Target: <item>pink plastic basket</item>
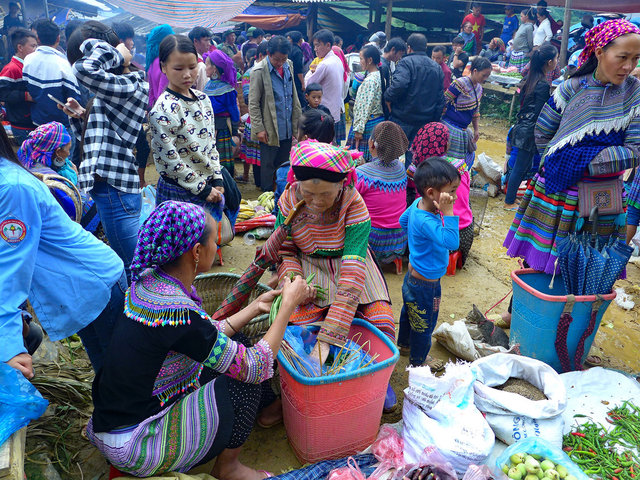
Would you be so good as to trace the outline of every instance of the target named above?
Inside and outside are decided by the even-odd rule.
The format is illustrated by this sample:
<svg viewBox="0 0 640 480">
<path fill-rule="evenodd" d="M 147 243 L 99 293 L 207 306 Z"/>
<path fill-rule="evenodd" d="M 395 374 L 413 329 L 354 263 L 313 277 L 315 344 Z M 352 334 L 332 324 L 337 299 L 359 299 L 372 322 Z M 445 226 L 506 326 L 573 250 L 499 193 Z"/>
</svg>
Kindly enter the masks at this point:
<svg viewBox="0 0 640 480">
<path fill-rule="evenodd" d="M 280 353 L 278 357 L 282 392 L 284 422 L 290 444 L 301 463 L 314 463 L 322 460 L 341 458 L 361 451 L 375 441 L 380 424 L 386 391 L 391 374 L 399 356 L 396 346 L 383 334 L 369 323 L 355 319 L 350 330 L 349 337 L 362 333 L 357 343 L 362 344 L 369 340 L 371 345 L 370 354 L 380 354 L 375 364 L 353 373 L 311 378 L 300 375 Z"/>
</svg>

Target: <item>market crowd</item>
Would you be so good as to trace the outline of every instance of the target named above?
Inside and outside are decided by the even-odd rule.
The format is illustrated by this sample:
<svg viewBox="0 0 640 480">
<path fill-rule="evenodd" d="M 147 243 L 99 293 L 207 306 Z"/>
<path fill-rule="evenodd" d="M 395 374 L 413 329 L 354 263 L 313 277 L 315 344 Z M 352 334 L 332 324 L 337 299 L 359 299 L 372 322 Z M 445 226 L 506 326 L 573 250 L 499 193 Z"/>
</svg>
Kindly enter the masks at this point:
<svg viewBox="0 0 640 480">
<path fill-rule="evenodd" d="M 271 474 L 241 465 L 238 456 L 255 422 L 268 428 L 282 420 L 282 402 L 268 384 L 287 324 L 321 323 L 314 355 L 326 360 L 331 345 L 344 346 L 354 317 L 372 323 L 408 356 L 411 365 L 442 369 L 442 363 L 428 355 L 440 308 L 441 280 L 451 262 L 464 266 L 474 238 L 470 169 L 475 159 L 483 85 L 494 71 L 511 68 L 523 73 L 519 115 L 509 135 L 513 158 L 504 207 L 517 213 L 504 242 L 510 256 L 521 257 L 534 269 L 552 274 L 557 257 L 556 242 L 574 230 L 582 186 L 610 182 L 621 207 L 597 227 L 600 236 L 631 239 L 640 221 L 640 181 L 634 181 L 626 198 L 626 221 L 619 218 L 623 211 L 622 172 L 636 167 L 640 153 L 640 81 L 631 75 L 640 57 L 640 28 L 622 19 L 586 26 L 575 69 L 559 72 L 557 48 L 550 42 L 560 28 L 543 5 L 516 13 L 506 6 L 502 35 L 486 40 L 481 5 L 473 5 L 452 41 L 452 50 L 438 45 L 428 54 L 427 38 L 420 33 L 388 39 L 379 31 L 344 48 L 342 39 L 323 28 L 306 41 L 299 31 L 270 35 L 255 26 L 240 34 L 230 29 L 217 38 L 201 26 L 182 36 L 163 24 L 148 34 L 145 55 L 135 54 L 132 26 L 91 21 L 70 23 L 63 33 L 53 21 L 40 18 L 28 29 L 18 21 L 4 23 L 15 54 L 0 73 L 0 95 L 13 140 L 0 128 L 0 358 L 30 379 L 34 374 L 31 356 L 43 334 L 25 310 L 27 300 L 52 341 L 79 334 L 96 374 L 93 389 L 94 409 L 86 435 L 116 469 L 139 476 L 187 470 L 216 458 L 212 474 L 220 479 L 263 478 Z M 228 318 L 213 320 L 193 287 L 196 276 L 211 269 L 219 247 L 222 223 L 235 224 L 242 198 L 237 184 L 251 181 L 262 190 L 276 192 L 276 228 L 286 228 L 286 236 L 269 236 L 262 250 L 270 254 L 273 289 Z M 397 332 L 381 264 L 393 264 L 399 274 L 410 260 L 402 288 L 403 304 Z M 279 293 L 283 301 L 265 337 L 253 345 L 241 330 L 255 317 L 268 311 Z M 149 155 L 157 169 L 156 208 L 141 221 L 142 194 Z M 397 397 L 389 384 L 384 409 L 393 410 Z M 564 80 L 552 93 L 551 84 L 562 74 Z M 525 194 L 517 195 L 521 182 L 528 180 Z M 302 280 L 315 273 L 314 286 Z"/>
</svg>

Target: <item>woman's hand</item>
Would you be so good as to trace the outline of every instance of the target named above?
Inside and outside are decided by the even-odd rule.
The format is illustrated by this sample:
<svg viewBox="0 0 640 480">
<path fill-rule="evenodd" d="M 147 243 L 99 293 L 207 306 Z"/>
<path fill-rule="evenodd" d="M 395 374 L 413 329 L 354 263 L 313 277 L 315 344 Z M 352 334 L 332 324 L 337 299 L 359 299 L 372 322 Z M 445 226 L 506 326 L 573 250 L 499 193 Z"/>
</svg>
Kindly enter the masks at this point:
<svg viewBox="0 0 640 480">
<path fill-rule="evenodd" d="M 124 59 L 123 67 L 129 67 L 132 57 L 132 55 L 128 48 L 123 44 L 125 43 L 120 43 L 120 44 L 116 46 L 116 50 L 121 53 Z"/>
<path fill-rule="evenodd" d="M 299 305 L 307 303 L 315 298 L 316 294 L 316 289 L 313 287 L 307 284 L 306 280 L 300 276 L 296 276 L 293 281 L 286 277 L 283 279 L 282 290 L 282 302 L 290 305 L 295 308 Z"/>
<path fill-rule="evenodd" d="M 10 359 L 7 363 L 12 367 L 18 370 L 23 374 L 25 378 L 30 379 L 34 377 L 34 373 L 32 363 L 32 357 L 27 353 L 22 353 L 17 355 Z"/>
<path fill-rule="evenodd" d="M 479 138 L 479 130 L 474 130 L 473 142 L 476 143 L 478 142 Z"/>
<path fill-rule="evenodd" d="M 86 111 L 79 103 L 78 101 L 71 97 L 70 96 L 64 106 L 58 104 L 58 108 L 62 110 L 66 114 L 71 117 L 76 118 L 83 118 Z"/>
<path fill-rule="evenodd" d="M 282 294 L 282 289 L 278 290 L 272 290 L 264 293 L 257 297 L 255 301 L 259 314 L 270 313 L 271 306 L 274 300 L 278 295 Z"/>
<path fill-rule="evenodd" d="M 217 203 L 221 201 L 222 199 L 222 193 L 216 188 L 212 188 L 212 189 L 210 193 L 206 198 L 206 202 L 213 203 Z"/>
<path fill-rule="evenodd" d="M 355 148 L 358 149 L 360 143 L 363 138 L 363 134 L 359 132 L 354 132 L 353 137 L 354 135 L 355 144 Z"/>
</svg>

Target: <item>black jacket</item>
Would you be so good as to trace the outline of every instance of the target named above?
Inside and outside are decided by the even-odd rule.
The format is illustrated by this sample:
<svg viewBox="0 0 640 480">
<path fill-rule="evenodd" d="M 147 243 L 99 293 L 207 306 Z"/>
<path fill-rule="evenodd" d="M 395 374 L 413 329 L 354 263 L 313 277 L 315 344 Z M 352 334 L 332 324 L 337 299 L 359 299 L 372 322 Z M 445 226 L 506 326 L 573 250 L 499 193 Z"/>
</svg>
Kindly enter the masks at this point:
<svg viewBox="0 0 640 480">
<path fill-rule="evenodd" d="M 402 58 L 397 64 L 389 86 L 384 93 L 384 99 L 391 103 L 391 119 L 407 124 L 421 126 L 427 123 L 440 120 L 445 104 L 443 89 L 444 75 L 440 66 L 423 52 L 409 54 Z"/>
<path fill-rule="evenodd" d="M 529 151 L 535 150 L 534 130 L 539 115 L 542 109 L 550 97 L 550 85 L 543 77 L 536 85 L 531 93 L 524 98 L 521 103 L 521 107 L 517 117 L 517 121 L 511 133 L 511 137 L 512 146 Z"/>
</svg>

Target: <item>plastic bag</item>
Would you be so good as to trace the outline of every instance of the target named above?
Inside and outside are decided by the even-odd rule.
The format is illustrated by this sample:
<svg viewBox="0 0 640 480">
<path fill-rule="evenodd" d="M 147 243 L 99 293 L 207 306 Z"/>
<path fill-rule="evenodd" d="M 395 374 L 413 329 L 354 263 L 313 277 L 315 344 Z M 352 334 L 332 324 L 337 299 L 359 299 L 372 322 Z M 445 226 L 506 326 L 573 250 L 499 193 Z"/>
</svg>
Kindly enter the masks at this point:
<svg viewBox="0 0 640 480">
<path fill-rule="evenodd" d="M 495 443 L 495 436 L 485 419 L 473 402 L 473 387 L 475 376 L 469 364 L 448 364 L 445 373 L 442 377 L 435 377 L 428 367 L 409 368 L 409 386 L 405 391 L 405 398 L 403 408 L 403 421 L 404 457 L 407 464 L 415 464 L 419 462 L 425 448 L 437 445 L 444 459 L 449 462 L 460 476 L 464 474 L 470 464 L 480 464 L 488 457 Z"/>
<path fill-rule="evenodd" d="M 338 468 L 331 471 L 328 476 L 326 480 L 367 480 L 367 479 L 360 469 L 355 460 L 350 456 L 347 462 L 347 466 Z"/>
<path fill-rule="evenodd" d="M 143 188 L 141 195 L 142 195 L 142 203 L 140 213 L 139 222 L 139 226 L 141 226 L 154 210 L 156 205 L 156 191 L 155 187 L 151 185 L 148 185 Z"/>
<path fill-rule="evenodd" d="M 489 480 L 493 478 L 493 475 L 490 468 L 486 465 L 479 466 L 477 465 L 470 465 L 462 480 Z"/>
<path fill-rule="evenodd" d="M 295 351 L 298 356 L 292 357 L 293 362 L 292 366 L 297 370 L 299 374 L 306 376 L 319 376 L 319 363 L 318 358 L 312 358 L 310 354 L 314 347 L 317 341 L 318 327 L 288 326 L 285 331 L 284 338 Z M 323 375 L 328 375 L 334 361 L 343 355 L 350 355 L 349 361 L 344 362 L 339 371 L 332 371 L 331 374 L 354 372 L 372 361 L 371 357 L 364 346 L 363 348 L 351 339 L 348 339 L 342 348 L 331 344 L 327 360 L 322 368 Z"/>
<path fill-rule="evenodd" d="M 25 426 L 32 420 L 40 417 L 46 410 L 48 403 L 37 390 L 20 372 L 4 362 L 0 362 L 0 446 L 4 443 L 12 434 Z"/>
<path fill-rule="evenodd" d="M 560 464 L 567 468 L 569 474 L 574 476 L 578 480 L 589 480 L 589 478 L 562 450 L 539 438 L 528 438 L 512 445 L 507 448 L 496 460 L 493 470 L 496 479 L 503 480 L 509 480 L 508 476 L 502 471 L 502 466 L 510 463 L 509 459 L 513 454 L 518 453 L 536 454 L 551 461 L 556 464 Z"/>
<path fill-rule="evenodd" d="M 444 321 L 433 333 L 433 337 L 449 351 L 461 359 L 472 362 L 482 357 L 496 353 L 514 353 L 519 352 L 519 346 L 512 346 L 508 350 L 500 346 L 495 346 L 473 339 L 472 333 L 474 325 L 467 325 L 463 320 L 459 320 L 451 324 Z"/>
<path fill-rule="evenodd" d="M 503 173 L 502 169 L 496 162 L 483 152 L 478 155 L 476 164 L 474 165 L 474 169 L 480 173 L 490 181 L 493 185 L 500 186 L 501 184 L 501 178 Z"/>
<path fill-rule="evenodd" d="M 559 374 L 548 365 L 536 359 L 517 355 L 497 354 L 476 361 L 471 365 L 478 380 L 474 383 L 475 405 L 483 413 L 499 439 L 509 445 L 529 437 L 540 437 L 558 448 L 562 448 L 562 435 L 564 422 L 562 416 L 567 404 L 566 390 Z M 511 377 L 523 379 L 541 390 L 547 396 L 547 400 L 534 401 L 517 394 L 492 388 L 503 384 Z"/>
<path fill-rule="evenodd" d="M 442 454 L 435 446 L 431 445 L 424 449 L 417 463 L 413 465 L 409 465 L 398 471 L 393 480 L 403 480 L 416 478 L 416 474 L 423 473 L 417 478 L 427 478 L 428 473 L 432 473 L 440 480 L 457 480 L 458 476 L 454 467 Z"/>
</svg>

